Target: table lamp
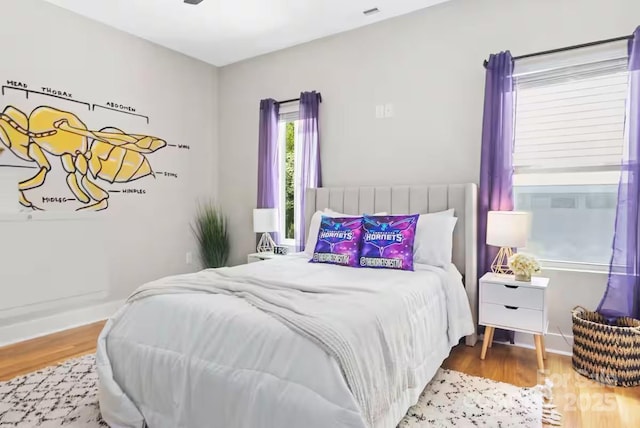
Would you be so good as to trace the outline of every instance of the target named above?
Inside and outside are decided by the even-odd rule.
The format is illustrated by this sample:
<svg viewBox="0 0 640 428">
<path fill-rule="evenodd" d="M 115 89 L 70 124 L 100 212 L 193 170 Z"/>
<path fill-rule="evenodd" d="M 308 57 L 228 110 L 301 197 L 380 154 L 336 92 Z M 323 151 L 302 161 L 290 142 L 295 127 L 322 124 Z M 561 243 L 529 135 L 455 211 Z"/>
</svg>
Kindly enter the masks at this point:
<svg viewBox="0 0 640 428">
<path fill-rule="evenodd" d="M 521 248 L 526 247 L 530 229 L 530 216 L 528 212 L 510 211 L 491 211 L 488 213 L 486 245 L 495 246 L 501 248 L 492 263 L 491 268 L 492 272 L 499 274 L 509 274 L 511 272 L 508 266 L 508 260 L 513 254 L 512 248 Z"/>
<path fill-rule="evenodd" d="M 276 209 L 253 209 L 253 224 L 254 232 L 263 234 L 258 244 L 257 249 L 258 253 L 273 252 L 275 245 L 276 245 L 269 233 L 278 231 L 278 218 Z"/>
</svg>

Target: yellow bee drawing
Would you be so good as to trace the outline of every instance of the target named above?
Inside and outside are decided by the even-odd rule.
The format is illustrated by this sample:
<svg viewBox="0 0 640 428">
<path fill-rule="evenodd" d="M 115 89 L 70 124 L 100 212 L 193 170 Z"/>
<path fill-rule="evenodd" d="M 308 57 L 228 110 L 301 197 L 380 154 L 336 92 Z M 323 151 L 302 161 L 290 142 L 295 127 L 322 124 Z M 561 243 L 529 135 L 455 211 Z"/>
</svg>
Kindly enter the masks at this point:
<svg viewBox="0 0 640 428">
<path fill-rule="evenodd" d="M 86 205 L 78 210 L 105 210 L 108 206 L 109 193 L 97 184 L 97 178 L 112 183 L 121 183 L 130 182 L 149 175 L 154 175 L 151 167 L 145 155 L 156 151 L 166 146 L 166 142 L 155 137 L 125 133 L 117 128 L 104 128 L 99 131 L 90 131 L 82 121 L 74 114 L 46 106 L 36 107 L 29 116 L 12 106 L 8 106 L 0 115 L 0 154 L 3 145 L 22 160 L 36 163 L 39 169 L 38 173 L 18 185 L 20 202 L 23 206 L 34 209 L 39 209 L 26 198 L 25 191 L 42 186 L 51 167 L 45 153 L 60 157 L 62 165 L 67 174 L 67 185 L 78 201 Z"/>
</svg>

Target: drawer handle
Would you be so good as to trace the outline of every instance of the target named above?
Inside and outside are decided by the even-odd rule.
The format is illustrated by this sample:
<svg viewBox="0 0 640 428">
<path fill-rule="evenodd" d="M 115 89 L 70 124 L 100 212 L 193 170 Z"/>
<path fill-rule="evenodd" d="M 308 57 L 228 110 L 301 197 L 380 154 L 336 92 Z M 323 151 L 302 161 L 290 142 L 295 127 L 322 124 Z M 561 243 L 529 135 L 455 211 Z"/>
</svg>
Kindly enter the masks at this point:
<svg viewBox="0 0 640 428">
<path fill-rule="evenodd" d="M 512 310 L 517 310 L 518 308 L 519 307 L 509 306 L 505 305 L 505 308 Z"/>
<path fill-rule="evenodd" d="M 506 285 L 507 284 L 503 285 L 507 288 L 514 289 L 518 289 L 519 287 L 520 286 Z"/>
</svg>

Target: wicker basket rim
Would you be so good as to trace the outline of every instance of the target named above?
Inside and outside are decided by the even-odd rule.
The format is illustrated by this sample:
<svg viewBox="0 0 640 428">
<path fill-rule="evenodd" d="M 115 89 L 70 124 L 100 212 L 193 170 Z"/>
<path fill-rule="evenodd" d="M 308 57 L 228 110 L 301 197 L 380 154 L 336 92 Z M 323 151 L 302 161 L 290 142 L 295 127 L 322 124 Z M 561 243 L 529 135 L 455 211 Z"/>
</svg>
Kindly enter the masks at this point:
<svg viewBox="0 0 640 428">
<path fill-rule="evenodd" d="M 632 331 L 640 335 L 640 321 L 629 317 L 625 317 L 625 318 L 633 321 L 636 325 L 634 326 L 623 326 L 611 325 L 594 321 L 589 320 L 581 317 L 582 314 L 587 313 L 597 314 L 598 316 L 602 316 L 594 311 L 590 311 L 581 306 L 576 306 L 572 311 L 572 317 L 575 322 L 576 319 L 583 323 L 598 326 L 611 327 L 609 328 L 616 329 Z"/>
</svg>

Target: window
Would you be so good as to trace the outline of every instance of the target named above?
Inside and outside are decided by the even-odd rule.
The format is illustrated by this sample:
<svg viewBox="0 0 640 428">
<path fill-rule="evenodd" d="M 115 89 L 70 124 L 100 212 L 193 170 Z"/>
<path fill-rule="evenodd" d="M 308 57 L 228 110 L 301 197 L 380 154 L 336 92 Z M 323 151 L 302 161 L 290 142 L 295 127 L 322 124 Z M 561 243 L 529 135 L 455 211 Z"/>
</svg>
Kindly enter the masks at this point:
<svg viewBox="0 0 640 428">
<path fill-rule="evenodd" d="M 286 245 L 295 245 L 294 227 L 295 223 L 295 153 L 296 141 L 298 133 L 298 104 L 282 105 L 280 111 L 279 129 L 280 167 L 280 174 L 282 187 L 280 194 L 281 219 L 280 234 L 282 243 Z"/>
<path fill-rule="evenodd" d="M 625 42 L 615 45 L 585 49 L 516 62 L 514 73 L 516 96 L 514 163 L 514 191 L 515 209 L 532 212 L 532 229 L 527 250 L 535 254 L 547 264 L 568 263 L 596 269 L 605 267 L 610 262 L 616 212 L 618 183 L 624 144 L 626 101 L 628 89 L 627 54 Z"/>
</svg>

